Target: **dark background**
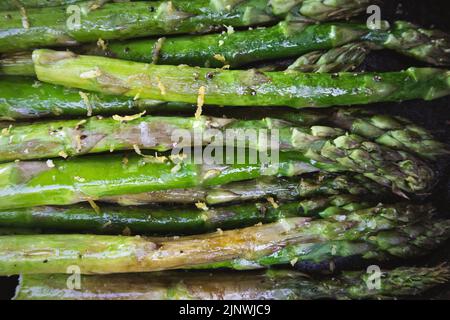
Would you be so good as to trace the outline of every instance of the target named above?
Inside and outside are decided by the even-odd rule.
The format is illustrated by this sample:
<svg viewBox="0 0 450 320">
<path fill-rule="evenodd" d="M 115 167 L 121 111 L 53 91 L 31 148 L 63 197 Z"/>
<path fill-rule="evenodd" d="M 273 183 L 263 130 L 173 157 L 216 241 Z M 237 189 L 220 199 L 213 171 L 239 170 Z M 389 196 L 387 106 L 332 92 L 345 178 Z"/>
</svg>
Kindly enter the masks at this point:
<svg viewBox="0 0 450 320">
<path fill-rule="evenodd" d="M 432 131 L 441 140 L 450 144 L 450 96 L 433 101 L 415 101 L 399 103 L 389 103 L 373 105 L 372 109 L 382 112 L 399 115 L 408 118 Z M 425 27 L 435 27 L 450 32 L 450 0 L 386 0 L 382 7 L 382 18 L 391 21 L 402 19 L 410 21 Z M 391 52 L 380 51 L 370 55 L 363 66 L 363 70 L 390 71 L 403 69 L 411 66 L 424 66 L 420 63 Z M 438 207 L 442 215 L 450 216 L 450 186 L 447 161 L 440 163 L 443 179 L 430 200 Z M 443 262 L 450 262 L 450 240 L 433 254 L 419 260 L 409 262 L 410 265 L 433 266 Z M 13 296 L 17 281 L 17 277 L 0 277 L 0 299 L 9 299 Z M 429 299 L 450 299 L 450 284 L 432 290 L 421 298 Z"/>
</svg>

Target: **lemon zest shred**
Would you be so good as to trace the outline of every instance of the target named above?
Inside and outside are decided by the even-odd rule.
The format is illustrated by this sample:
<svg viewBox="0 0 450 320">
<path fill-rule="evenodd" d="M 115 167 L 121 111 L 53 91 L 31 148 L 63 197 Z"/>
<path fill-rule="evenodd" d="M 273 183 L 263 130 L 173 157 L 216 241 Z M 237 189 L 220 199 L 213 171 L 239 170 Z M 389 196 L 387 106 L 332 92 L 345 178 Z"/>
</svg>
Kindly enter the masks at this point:
<svg viewBox="0 0 450 320">
<path fill-rule="evenodd" d="M 144 111 L 142 112 L 134 115 L 126 116 L 113 115 L 112 118 L 117 121 L 123 122 L 132 121 L 137 119 L 145 115 L 146 111 Z"/>
</svg>

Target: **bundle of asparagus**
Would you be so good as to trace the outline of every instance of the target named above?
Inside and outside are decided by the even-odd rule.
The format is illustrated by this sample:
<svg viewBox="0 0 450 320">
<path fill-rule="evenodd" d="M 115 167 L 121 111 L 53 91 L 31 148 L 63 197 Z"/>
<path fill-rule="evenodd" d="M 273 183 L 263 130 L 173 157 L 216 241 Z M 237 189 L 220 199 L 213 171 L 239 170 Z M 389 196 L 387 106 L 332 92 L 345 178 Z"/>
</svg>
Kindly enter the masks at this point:
<svg viewBox="0 0 450 320">
<path fill-rule="evenodd" d="M 92 299 L 115 298 L 144 299 L 245 299 L 392 298 L 418 294 L 449 279 L 448 267 L 398 268 L 384 273 L 380 289 L 369 290 L 366 271 L 344 271 L 358 266 L 423 257 L 450 238 L 450 220 L 438 216 L 435 207 L 425 202 L 439 180 L 438 162 L 448 159 L 449 146 L 436 140 L 429 131 L 403 118 L 352 108 L 303 109 L 309 107 L 332 107 L 418 99 L 431 100 L 450 95 L 450 70 L 424 67 L 384 73 L 352 73 L 372 50 L 389 49 L 436 67 L 450 65 L 450 37 L 441 31 L 426 29 L 400 20 L 377 29 L 357 22 L 339 21 L 365 12 L 370 0 L 203 0 L 143 1 L 13 0 L 0 3 L 0 121 L 0 275 L 22 275 L 15 299 Z M 76 265 L 83 275 L 83 291 L 65 289 L 67 268 Z M 274 145 L 246 136 L 248 129 L 278 136 Z M 195 151 L 205 152 L 214 145 L 214 161 L 197 160 Z M 180 141 L 174 138 L 180 131 L 197 138 Z M 319 277 L 307 277 L 298 271 L 326 274 Z M 233 130 L 233 140 L 219 139 Z M 203 269 L 215 271 L 214 281 Z M 277 157 L 264 159 L 263 152 Z"/>
</svg>

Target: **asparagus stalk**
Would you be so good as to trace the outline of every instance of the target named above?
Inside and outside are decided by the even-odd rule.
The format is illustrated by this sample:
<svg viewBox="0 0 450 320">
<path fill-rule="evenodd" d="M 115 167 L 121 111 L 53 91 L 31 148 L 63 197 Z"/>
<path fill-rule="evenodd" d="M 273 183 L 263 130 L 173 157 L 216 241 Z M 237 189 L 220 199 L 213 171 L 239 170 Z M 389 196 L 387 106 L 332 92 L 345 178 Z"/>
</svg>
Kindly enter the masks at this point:
<svg viewBox="0 0 450 320">
<path fill-rule="evenodd" d="M 123 42 L 110 42 L 105 49 L 94 45 L 88 45 L 81 49 L 80 53 L 91 55 L 108 56 L 120 59 L 142 62 L 154 62 L 160 64 L 171 64 L 175 65 L 186 64 L 193 66 L 221 67 L 225 65 L 236 67 L 259 61 L 292 57 L 296 57 L 314 50 L 326 50 L 359 39 L 369 30 L 363 26 L 341 23 L 309 24 L 281 22 L 276 26 L 229 33 L 215 34 L 196 36 L 184 36 L 172 38 L 162 38 L 158 40 L 145 39 L 139 40 L 131 40 Z"/>
<path fill-rule="evenodd" d="M 283 150 L 297 149 L 306 150 L 316 141 L 320 138 L 335 138 L 344 134 L 341 129 L 321 126 L 303 127 L 291 127 L 290 123 L 274 119 L 267 118 L 260 120 L 246 121 L 234 119 L 207 117 L 173 117 L 133 116 L 127 120 L 122 117 L 77 119 L 73 120 L 45 121 L 39 123 L 11 125 L 4 130 L 0 139 L 0 161 L 28 160 L 58 157 L 63 152 L 69 156 L 73 156 L 90 153 L 98 153 L 115 150 L 132 150 L 137 146 L 141 149 L 149 149 L 162 152 L 172 150 L 177 143 L 181 146 L 201 146 L 210 143 L 212 139 L 211 134 L 207 134 L 208 130 L 217 130 L 225 135 L 227 130 L 244 133 L 235 137 L 233 141 L 225 140 L 223 144 L 238 143 L 238 146 L 259 149 L 260 141 L 254 141 L 245 136 L 245 130 L 250 128 L 254 130 L 277 130 L 279 135 L 279 148 Z M 185 130 L 193 137 L 197 132 L 202 134 L 194 141 L 175 141 L 175 133 Z M 299 140 L 301 134 L 311 138 L 304 142 Z"/>
<path fill-rule="evenodd" d="M 184 268 L 228 267 L 254 269 L 266 266 L 328 259 L 358 254 L 365 259 L 374 257 L 385 259 L 392 255 L 405 258 L 417 256 L 425 254 L 450 236 L 450 220 L 433 220 L 425 207 L 421 211 L 406 205 L 404 207 L 374 208 L 353 212 L 346 216 L 312 221 L 308 218 L 295 218 L 285 219 L 273 224 L 259 225 L 238 230 L 222 231 L 205 235 L 169 238 L 156 238 L 86 235 L 44 235 L 4 236 L 0 237 L 0 275 L 51 273 L 66 273 L 69 266 L 78 265 L 82 274 L 93 274 L 157 271 Z M 346 242 L 346 250 L 342 250 L 342 244 L 338 247 L 339 241 Z M 337 248 L 324 251 L 324 247 L 330 245 L 334 248 L 335 243 Z"/>
<path fill-rule="evenodd" d="M 361 62 L 370 50 L 387 48 L 429 63 L 440 66 L 450 65 L 450 37 L 441 31 L 424 29 L 403 21 L 397 21 L 393 28 L 385 30 L 372 30 L 363 25 L 348 23 L 330 23 L 307 25 L 300 23 L 282 22 L 275 26 L 269 28 L 219 34 L 196 36 L 187 36 L 167 39 L 151 40 L 147 39 L 122 42 L 113 42 L 103 49 L 96 46 L 89 46 L 84 48 L 83 54 L 103 55 L 128 60 L 142 62 L 155 62 L 161 64 L 188 64 L 194 66 L 202 66 L 221 67 L 225 64 L 235 67 L 258 61 L 294 57 L 320 50 L 328 50 L 348 44 L 345 48 L 333 50 L 322 59 L 327 60 L 338 60 L 336 68 L 340 65 Z M 349 42 L 359 42 L 365 40 L 365 44 L 349 44 Z M 217 59 L 218 55 L 224 59 Z"/>
<path fill-rule="evenodd" d="M 288 73 L 280 72 L 234 71 L 172 66 L 151 65 L 92 56 L 78 56 L 70 52 L 60 52 L 48 50 L 34 50 L 33 58 L 37 75 L 41 81 L 98 92 L 141 98 L 204 104 L 240 106 L 287 106 L 295 108 L 310 107 L 325 107 L 333 105 L 365 104 L 378 102 L 407 100 L 420 98 L 430 100 L 449 94 L 449 71 L 429 68 L 413 68 L 399 72 L 353 74 L 347 73 L 333 74 L 307 74 L 295 72 Z"/>
<path fill-rule="evenodd" d="M 258 25 L 276 22 L 280 18 L 273 14 L 268 5 L 269 0 L 254 0 L 242 1 L 228 0 L 222 1 L 223 6 L 217 6 L 217 1 L 204 0 L 186 1 L 174 1 L 136 2 L 132 4 L 122 3 L 106 3 L 100 7 L 90 2 L 81 3 L 77 4 L 83 13 L 82 19 L 78 22 L 71 17 L 71 13 L 67 13 L 65 7 L 29 9 L 25 12 L 9 11 L 0 17 L 1 21 L 0 52 L 8 52 L 40 47 L 60 45 L 69 46 L 85 42 L 95 42 L 99 39 L 107 40 L 114 39 L 123 39 L 159 35 L 207 32 L 222 29 L 224 25 L 239 27 Z M 337 3 L 330 7 L 332 12 L 339 14 L 324 16 L 321 10 L 309 10 L 303 13 L 311 20 L 335 19 L 356 15 L 367 5 L 355 0 L 346 0 L 343 4 Z M 118 16 L 116 12 L 127 12 L 127 15 Z M 314 3 L 322 0 L 313 0 Z M 73 19 L 75 23 L 69 24 Z M 348 7 L 349 2 L 352 7 Z"/>
<path fill-rule="evenodd" d="M 0 211 L 0 226 L 11 228 L 21 228 L 25 229 L 36 228 L 58 232 L 68 231 L 73 232 L 101 234 L 112 234 L 167 235 L 194 234 L 210 232 L 220 229 L 225 230 L 250 226 L 259 223 L 270 223 L 284 218 L 304 216 L 311 216 L 326 217 L 350 212 L 361 208 L 370 207 L 370 203 L 362 202 L 354 197 L 346 195 L 340 195 L 329 198 L 319 198 L 275 205 L 269 202 L 241 204 L 224 207 L 210 208 L 205 211 L 190 207 L 160 208 L 142 208 L 136 207 L 126 208 L 106 206 L 101 206 L 101 212 L 97 212 L 88 206 L 54 207 L 41 207 L 7 210 Z"/>
<path fill-rule="evenodd" d="M 199 266 L 192 267 L 198 269 L 206 269 L 227 268 L 241 270 L 270 267 L 275 264 L 293 264 L 298 270 L 308 272 L 332 272 L 352 266 L 356 261 L 387 261 L 402 258 L 412 258 L 425 255 L 424 250 L 434 249 L 449 238 L 448 221 L 443 223 L 435 221 L 424 226 L 420 223 L 406 226 L 404 230 L 390 230 L 382 231 L 375 235 L 371 235 L 364 241 L 357 241 L 341 240 L 322 243 L 303 243 L 290 246 L 272 254 L 258 259 L 238 258 L 233 260 L 211 263 Z"/>
<path fill-rule="evenodd" d="M 187 130 L 193 134 L 196 127 L 202 132 L 216 128 L 227 128 L 228 123 L 236 121 L 225 119 L 204 117 L 200 118 L 164 117 L 155 117 L 147 116 L 137 120 L 124 122 L 122 118 L 104 118 L 100 119 L 93 117 L 82 121 L 78 119 L 72 120 L 52 121 L 30 124 L 20 124 L 16 126 L 11 126 L 0 138 L 0 161 L 28 160 L 33 159 L 54 158 L 63 153 L 69 156 L 118 150 L 133 150 L 135 145 L 142 149 L 150 149 L 158 151 L 167 151 L 172 149 L 176 142 L 172 136 L 176 130 Z M 207 137 L 201 137 L 206 140 L 201 144 L 206 143 Z"/>
<path fill-rule="evenodd" d="M 335 176 L 319 174 L 315 174 L 311 177 L 293 178 L 281 178 L 265 177 L 258 179 L 246 181 L 241 181 L 221 186 L 209 188 L 180 189 L 133 194 L 100 198 L 99 200 L 103 202 L 118 204 L 124 206 L 134 206 L 158 203 L 170 203 L 189 204 L 202 202 L 208 205 L 214 205 L 235 202 L 255 201 L 256 200 L 266 199 L 271 197 L 279 201 L 290 201 L 297 199 L 321 196 L 331 196 L 341 194 L 346 194 L 364 196 L 368 198 L 388 197 L 389 190 L 381 188 L 378 184 L 361 175 L 339 175 Z"/>
<path fill-rule="evenodd" d="M 155 274 L 133 274 L 90 276 L 83 276 L 81 290 L 71 290 L 67 288 L 67 276 L 55 274 L 43 275 L 21 275 L 14 299 L 19 300 L 101 300 L 105 299 L 118 300 L 130 299 L 135 300 L 212 300 L 276 300 L 349 299 L 385 299 L 419 295 L 431 288 L 447 282 L 450 277 L 449 267 L 439 266 L 434 268 L 417 268 L 405 267 L 383 272 L 380 289 L 369 289 L 368 273 L 359 271 L 345 272 L 331 279 L 323 278 L 315 279 L 298 272 L 283 270 L 277 270 L 238 272 L 189 272 L 168 271 Z"/>
<path fill-rule="evenodd" d="M 192 138 L 196 131 L 203 133 L 210 129 L 222 130 L 224 138 L 227 129 L 232 129 L 235 134 L 233 139 L 223 138 L 222 144 L 227 147 L 236 145 L 262 151 L 267 148 L 299 152 L 299 160 L 327 172 L 345 171 L 361 173 L 384 186 L 391 187 L 399 192 L 418 193 L 428 192 L 433 186 L 436 178 L 432 168 L 421 160 L 409 154 L 384 147 L 353 134 L 347 134 L 336 128 L 317 126 L 305 128 L 300 127 L 292 128 L 288 123 L 270 119 L 249 122 L 230 119 L 210 118 L 145 117 L 124 123 L 111 119 L 100 119 L 93 118 L 84 121 L 72 120 L 49 122 L 40 124 L 11 126 L 0 140 L 0 160 L 5 161 L 19 159 L 53 158 L 61 154 L 70 156 L 116 150 L 149 149 L 164 151 L 173 149 L 175 143 L 189 147 L 209 144 L 215 135 L 201 134 L 199 138 L 187 141 L 174 141 L 173 134 L 177 130 L 187 130 Z M 244 135 L 247 128 L 254 130 L 263 129 L 268 131 L 277 130 L 279 138 L 276 146 L 267 146 L 260 139 L 253 140 Z"/>
<path fill-rule="evenodd" d="M 134 100 L 129 98 L 117 96 L 111 96 L 90 92 L 84 92 L 79 90 L 66 88 L 41 82 L 34 79 L 22 77 L 2 77 L 0 80 L 0 119 L 5 120 L 32 119 L 49 117 L 98 115 L 131 114 L 135 114 L 145 111 L 153 111 L 157 109 L 172 110 L 187 109 L 186 105 L 181 105 L 177 103 L 165 103 L 148 99 L 140 100 Z M 311 112 L 311 118 L 314 116 Z"/>
<path fill-rule="evenodd" d="M 179 160 L 180 157 L 160 157 L 140 156 L 136 154 L 126 156 L 119 154 L 104 156 L 89 156 L 65 160 L 17 162 L 0 165 L 0 209 L 6 209 L 47 205 L 64 205 L 96 200 L 103 197 L 175 189 L 218 186 L 235 181 L 240 181 L 258 178 L 264 176 L 292 176 L 319 171 L 297 153 L 283 153 L 279 155 L 279 161 L 271 163 L 260 159 L 253 159 L 248 154 L 242 161 L 237 161 L 236 155 L 226 154 L 222 164 L 196 164 L 190 159 Z"/>
<path fill-rule="evenodd" d="M 387 48 L 435 65 L 444 66 L 450 64 L 450 37 L 441 31 L 424 29 L 403 21 L 397 21 L 393 27 L 386 30 L 372 30 L 363 25 L 348 23 L 330 23 L 307 25 L 300 23 L 282 22 L 274 27 L 229 33 L 154 39 L 143 39 L 118 42 L 111 42 L 106 46 L 88 45 L 76 50 L 83 54 L 105 56 L 140 62 L 151 62 L 161 64 L 187 64 L 194 66 L 221 67 L 225 65 L 236 67 L 259 61 L 302 56 L 288 69 L 309 72 L 339 72 L 350 70 L 362 63 L 370 50 Z M 0 73 L 29 75 L 34 73 L 32 65 L 31 54 L 22 53 L 18 57 L 6 55 L 1 63 Z"/>
</svg>

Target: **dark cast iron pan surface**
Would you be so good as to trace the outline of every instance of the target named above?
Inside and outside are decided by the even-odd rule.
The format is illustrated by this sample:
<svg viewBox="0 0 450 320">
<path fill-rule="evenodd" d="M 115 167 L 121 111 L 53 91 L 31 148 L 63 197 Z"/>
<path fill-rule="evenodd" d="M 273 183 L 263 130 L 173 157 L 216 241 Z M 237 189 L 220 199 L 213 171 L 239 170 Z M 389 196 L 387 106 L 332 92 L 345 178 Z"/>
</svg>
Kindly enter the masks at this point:
<svg viewBox="0 0 450 320">
<path fill-rule="evenodd" d="M 381 112 L 398 115 L 408 118 L 432 131 L 439 140 L 450 143 L 450 96 L 433 101 L 414 101 L 398 103 L 387 103 L 372 105 L 371 109 Z M 382 19 L 391 21 L 400 20 L 406 20 L 427 27 L 435 27 L 450 33 L 450 0 L 385 0 L 385 4 L 381 5 Z M 381 51 L 369 55 L 361 70 L 372 71 L 389 71 L 400 70 L 412 66 L 425 66 L 421 63 L 387 51 Z M 442 163 L 442 180 L 430 200 L 438 207 L 442 215 L 450 218 L 450 184 L 447 163 Z M 439 250 L 422 259 L 400 263 L 399 265 L 434 266 L 444 262 L 450 263 L 450 242 L 446 242 Z M 13 296 L 17 281 L 17 277 L 0 277 L 0 299 L 9 299 Z M 450 299 L 450 284 L 435 289 L 420 298 L 429 299 Z M 394 267 L 397 265 L 389 265 L 388 267 Z"/>
</svg>

